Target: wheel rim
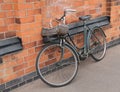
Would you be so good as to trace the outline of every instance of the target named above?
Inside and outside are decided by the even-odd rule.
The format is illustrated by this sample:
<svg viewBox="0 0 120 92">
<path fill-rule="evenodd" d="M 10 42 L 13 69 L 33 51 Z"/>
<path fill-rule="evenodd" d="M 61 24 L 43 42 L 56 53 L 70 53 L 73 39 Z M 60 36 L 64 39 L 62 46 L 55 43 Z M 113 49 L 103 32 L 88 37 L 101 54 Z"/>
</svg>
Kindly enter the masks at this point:
<svg viewBox="0 0 120 92">
<path fill-rule="evenodd" d="M 37 67 L 38 72 L 42 80 L 46 83 L 52 86 L 62 86 L 67 84 L 73 79 L 76 74 L 77 68 L 77 59 L 73 51 L 69 48 L 65 46 L 64 47 L 64 56 L 63 53 L 63 49 L 58 45 L 60 44 L 55 44 L 57 45 L 51 45 L 51 48 L 47 48 L 43 50 L 38 58 Z M 42 58 L 41 57 L 43 57 L 44 55 L 45 60 Z M 68 55 L 69 53 L 70 57 L 66 55 Z M 59 53 L 62 51 L 62 54 Z"/>
<path fill-rule="evenodd" d="M 103 33 L 100 29 L 95 29 L 92 33 L 90 41 L 90 48 L 92 57 L 97 60 L 101 60 L 104 56 L 106 51 L 106 42 L 105 37 Z"/>
</svg>

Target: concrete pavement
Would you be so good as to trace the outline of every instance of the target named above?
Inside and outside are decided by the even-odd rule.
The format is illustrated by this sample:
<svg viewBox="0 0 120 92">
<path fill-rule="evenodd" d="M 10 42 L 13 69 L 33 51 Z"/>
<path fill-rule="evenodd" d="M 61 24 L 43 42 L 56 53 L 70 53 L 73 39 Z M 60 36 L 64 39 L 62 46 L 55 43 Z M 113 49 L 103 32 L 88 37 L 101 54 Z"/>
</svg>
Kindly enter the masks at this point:
<svg viewBox="0 0 120 92">
<path fill-rule="evenodd" d="M 45 84 L 39 79 L 23 86 L 13 90 L 10 92 L 120 92 L 120 45 L 115 46 L 107 50 L 107 53 L 105 57 L 102 61 L 95 63 L 93 59 L 92 58 L 88 58 L 88 59 L 80 63 L 78 73 L 76 77 L 72 83 L 68 84 L 69 85 L 63 87 L 57 88 L 50 87 Z"/>
</svg>

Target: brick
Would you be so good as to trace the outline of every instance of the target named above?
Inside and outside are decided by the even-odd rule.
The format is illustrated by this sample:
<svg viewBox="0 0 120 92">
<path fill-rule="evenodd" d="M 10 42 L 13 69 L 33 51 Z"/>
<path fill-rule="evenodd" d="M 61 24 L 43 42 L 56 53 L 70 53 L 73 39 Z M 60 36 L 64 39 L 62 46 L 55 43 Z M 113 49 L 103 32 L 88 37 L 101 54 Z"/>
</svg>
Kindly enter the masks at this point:
<svg viewBox="0 0 120 92">
<path fill-rule="evenodd" d="M 92 14 L 96 13 L 96 9 L 92 9 L 91 11 L 90 9 L 90 14 Z"/>
<path fill-rule="evenodd" d="M 5 64 L 0 64 L 0 70 L 5 69 Z"/>
<path fill-rule="evenodd" d="M 11 32 L 6 32 L 5 35 L 6 38 L 8 38 L 16 36 L 16 31 L 9 31 Z"/>
<path fill-rule="evenodd" d="M 5 18 L 6 17 L 6 13 L 4 12 L 0 12 L 0 18 Z"/>
<path fill-rule="evenodd" d="M 24 59 L 22 57 L 18 59 L 17 59 L 16 63 L 20 64 L 24 63 Z"/>
<path fill-rule="evenodd" d="M 120 5 L 120 1 L 119 1 L 114 4 L 117 6 L 119 6 Z"/>
<path fill-rule="evenodd" d="M 0 26 L 5 26 L 5 22 L 4 19 L 0 19 Z"/>
<path fill-rule="evenodd" d="M 11 24 L 9 25 L 8 26 L 8 30 L 11 31 L 20 30 L 20 25 L 18 24 Z"/>
<path fill-rule="evenodd" d="M 39 2 L 35 2 L 34 4 L 34 8 L 37 9 L 38 9 L 45 6 L 45 1 L 41 1 Z"/>
<path fill-rule="evenodd" d="M 4 2 L 2 1 L 4 0 L 0 0 L 0 3 Z"/>
<path fill-rule="evenodd" d="M 20 77 L 24 75 L 24 70 L 19 70 L 21 71 L 16 72 L 16 75 Z"/>
<path fill-rule="evenodd" d="M 20 63 L 24 62 L 23 58 L 27 56 L 28 56 L 28 50 L 21 50 L 23 51 L 13 54 L 13 57 L 17 58 L 16 64 L 17 63 L 22 64 Z"/>
<path fill-rule="evenodd" d="M 14 73 L 15 72 L 23 69 L 28 66 L 26 65 L 28 64 L 24 63 L 19 65 L 18 65 L 14 67 L 13 68 Z"/>
<path fill-rule="evenodd" d="M 6 25 L 12 24 L 15 23 L 15 19 L 13 18 L 6 18 L 5 21 Z"/>
<path fill-rule="evenodd" d="M 1 7 L 3 10 L 12 10 L 13 8 L 12 9 L 12 4 L 2 4 Z"/>
<path fill-rule="evenodd" d="M 8 30 L 11 31 L 16 30 L 15 24 L 12 24 L 8 25 Z"/>
<path fill-rule="evenodd" d="M 44 45 L 43 40 L 40 40 L 38 41 L 37 42 L 38 47 L 39 45 L 43 46 Z"/>
<path fill-rule="evenodd" d="M 24 36 L 32 36 L 38 34 L 40 34 L 40 31 L 35 29 L 28 29 L 30 30 L 23 31 L 20 33 Z"/>
<path fill-rule="evenodd" d="M 0 91 L 5 89 L 5 84 L 1 84 L 3 85 L 0 85 Z"/>
<path fill-rule="evenodd" d="M 14 4 L 14 10 L 24 10 L 29 9 L 33 9 L 34 4 L 32 3 L 17 3 L 19 4 Z"/>
<path fill-rule="evenodd" d="M 16 18 L 15 21 L 17 24 L 25 23 L 29 23 L 34 22 L 34 16 L 29 16 L 31 17 L 20 18 Z"/>
<path fill-rule="evenodd" d="M 28 43 L 23 45 L 24 49 L 26 49 L 31 48 L 36 46 L 36 42 L 30 42 L 32 43 Z"/>
<path fill-rule="evenodd" d="M 111 0 L 106 0 L 106 2 L 111 2 Z"/>
<path fill-rule="evenodd" d="M 25 81 L 21 83 L 20 82 L 19 86 L 22 86 L 27 83 Z"/>
<path fill-rule="evenodd" d="M 57 61 L 55 57 L 54 59 L 52 59 L 46 62 L 45 63 L 46 67 L 48 65 L 50 65 L 54 63 Z"/>
<path fill-rule="evenodd" d="M 28 30 L 35 28 L 41 28 L 42 23 L 40 22 L 35 22 L 31 23 L 21 24 L 21 28 L 23 31 Z"/>
<path fill-rule="evenodd" d="M 18 17 L 25 17 L 26 15 L 26 10 L 18 10 L 20 11 L 15 11 L 15 16 Z"/>
<path fill-rule="evenodd" d="M 19 84 L 18 86 L 16 82 L 16 85 L 13 86 L 9 89 L 12 90 L 13 90 L 19 87 Z M 9 92 L 9 91 L 8 90 L 8 92 Z"/>
<path fill-rule="evenodd" d="M 8 30 L 7 26 L 0 26 L 0 32 L 4 32 L 8 31 Z"/>
<path fill-rule="evenodd" d="M 12 58 L 8 55 L 6 55 L 2 57 L 3 61 L 5 62 L 9 62 L 11 59 Z"/>
<path fill-rule="evenodd" d="M 0 39 L 4 39 L 5 37 L 4 33 L 0 33 Z"/>
<path fill-rule="evenodd" d="M 33 81 L 33 79 L 30 79 L 25 82 L 28 83 L 29 83 Z"/>
<path fill-rule="evenodd" d="M 31 36 L 30 35 L 30 40 L 31 42 L 36 41 L 38 41 L 42 39 L 42 35 L 41 37 L 40 33 L 36 34 L 35 34 Z"/>
<path fill-rule="evenodd" d="M 35 52 L 35 48 L 32 48 L 28 49 L 28 55 L 36 53 Z"/>
<path fill-rule="evenodd" d="M 27 75 L 23 77 L 23 81 L 25 81 L 31 79 L 37 75 L 36 72 L 31 72 L 33 73 L 27 74 Z"/>
<path fill-rule="evenodd" d="M 18 76 L 15 75 L 17 74 L 13 74 L 9 75 L 5 77 L 4 77 L 3 81 L 6 83 L 17 78 Z"/>
<path fill-rule="evenodd" d="M 24 36 L 26 37 L 22 37 L 22 43 L 25 44 L 30 43 L 30 37 L 26 36 L 28 37 Z"/>
<path fill-rule="evenodd" d="M 7 11 L 6 16 L 7 17 L 9 18 L 13 18 L 15 14 L 15 12 L 10 10 L 11 11 Z"/>
<path fill-rule="evenodd" d="M 4 74 L 4 72 L 2 71 L 0 71 L 0 76 L 3 76 Z"/>
<path fill-rule="evenodd" d="M 82 16 L 86 13 L 83 11 L 79 11 L 81 12 L 77 12 L 77 16 Z"/>
<path fill-rule="evenodd" d="M 29 67 L 34 66 L 35 68 L 36 60 L 33 60 L 29 62 L 28 61 L 28 66 L 31 66 Z"/>
<path fill-rule="evenodd" d="M 42 20 L 42 15 L 36 15 L 35 17 L 35 21 L 41 22 Z"/>
<path fill-rule="evenodd" d="M 5 72 L 8 76 L 9 75 L 13 73 L 13 69 L 11 68 L 7 69 L 6 68 Z"/>
<path fill-rule="evenodd" d="M 34 15 L 41 14 L 41 9 L 35 9 L 31 10 L 27 10 L 27 15 Z"/>
<path fill-rule="evenodd" d="M 42 48 L 42 46 L 39 46 L 35 47 L 35 52 L 39 52 Z"/>
<path fill-rule="evenodd" d="M 45 53 L 43 54 L 42 55 L 40 60 L 43 62 L 50 60 L 48 58 L 48 54 L 45 55 Z M 43 64 L 44 66 L 44 63 Z M 41 63 L 41 65 L 42 65 L 42 64 Z"/>
<path fill-rule="evenodd" d="M 36 70 L 35 66 L 31 66 L 33 67 L 30 67 L 26 69 L 25 70 L 26 75 L 27 74 L 35 71 Z"/>
<path fill-rule="evenodd" d="M 34 2 L 39 0 L 26 0 L 26 2 Z"/>
<path fill-rule="evenodd" d="M 24 3 L 26 1 L 24 0 L 12 0 L 13 3 Z"/>
<path fill-rule="evenodd" d="M 0 78 L 0 87 L 2 83 L 2 78 Z"/>
<path fill-rule="evenodd" d="M 53 59 L 54 57 L 54 53 L 50 53 L 48 56 L 49 59 Z"/>
<path fill-rule="evenodd" d="M 14 1 L 10 0 L 3 0 L 4 3 L 12 3 Z"/>
<path fill-rule="evenodd" d="M 6 84 L 7 89 L 8 88 L 17 84 L 23 81 L 22 80 L 21 78 L 17 78 L 17 79 L 11 81 L 7 83 Z"/>
<path fill-rule="evenodd" d="M 10 68 L 16 66 L 18 64 L 14 61 L 9 61 L 11 62 L 6 62 L 4 67 L 6 68 Z M 6 75 L 7 75 L 7 74 L 6 73 Z"/>
<path fill-rule="evenodd" d="M 26 61 L 27 63 L 27 61 L 36 60 L 37 54 L 33 54 L 31 55 L 27 56 L 23 59 Z"/>
<path fill-rule="evenodd" d="M 84 5 L 84 1 L 74 1 L 72 5 L 76 6 L 74 7 L 79 7 Z"/>
<path fill-rule="evenodd" d="M 22 24 L 21 23 L 20 27 L 23 31 L 28 30 L 34 27 L 32 27 L 33 25 L 32 24 L 34 23 L 28 23 L 24 24 L 26 23 Z"/>
</svg>

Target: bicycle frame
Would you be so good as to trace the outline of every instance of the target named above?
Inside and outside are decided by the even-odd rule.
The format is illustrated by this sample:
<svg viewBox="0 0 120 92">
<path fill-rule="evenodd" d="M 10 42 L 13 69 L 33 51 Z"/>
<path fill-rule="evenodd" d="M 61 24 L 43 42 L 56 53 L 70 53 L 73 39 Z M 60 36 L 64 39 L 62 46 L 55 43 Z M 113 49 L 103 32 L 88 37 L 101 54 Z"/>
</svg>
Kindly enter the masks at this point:
<svg viewBox="0 0 120 92">
<path fill-rule="evenodd" d="M 88 34 L 91 34 L 88 32 L 91 32 L 91 29 L 87 26 L 85 22 L 84 23 L 84 32 L 83 30 L 84 38 L 84 43 L 83 47 L 79 48 L 80 47 L 77 47 L 72 38 L 73 35 L 70 35 L 69 32 L 66 36 L 62 37 L 61 36 L 61 40 L 60 44 L 64 44 L 64 42 L 67 42 L 68 44 L 72 44 L 71 45 L 76 51 L 79 55 L 79 56 L 84 55 L 86 57 L 88 56 L 90 49 L 89 51 L 89 46 L 88 42 L 89 44 L 88 39 Z M 83 50 L 81 54 L 80 52 L 81 48 Z M 67 40 L 68 37 L 70 41 Z M 80 33 L 81 33 L 81 32 L 80 31 Z M 78 51 L 79 51 L 79 52 L 78 53 Z"/>
<path fill-rule="evenodd" d="M 90 38 L 92 34 L 93 30 L 94 29 L 90 29 L 89 26 L 88 27 L 86 21 L 90 19 L 88 18 L 87 20 L 87 17 L 85 21 L 83 18 L 83 24 L 84 32 L 83 30 L 84 38 L 84 44 L 82 48 L 81 48 L 77 47 L 73 40 L 72 41 L 72 37 L 70 36 L 73 36 L 69 34 L 69 33 L 64 36 L 61 36 L 57 38 L 61 41 L 60 42 L 61 47 L 64 43 L 65 42 L 66 42 L 71 45 L 74 49 L 79 55 L 80 56 L 84 58 L 88 57 L 88 56 L 91 52 L 90 48 L 89 44 L 90 46 Z M 75 12 L 76 10 L 71 9 L 67 9 L 66 11 L 65 9 L 63 16 L 60 18 L 55 20 L 60 24 L 62 20 L 63 25 L 64 24 L 67 24 L 65 22 L 66 18 L 66 14 L 69 12 Z M 104 35 L 106 34 L 102 31 Z M 70 41 L 67 40 L 68 37 Z M 81 50 L 82 49 L 82 52 Z"/>
</svg>

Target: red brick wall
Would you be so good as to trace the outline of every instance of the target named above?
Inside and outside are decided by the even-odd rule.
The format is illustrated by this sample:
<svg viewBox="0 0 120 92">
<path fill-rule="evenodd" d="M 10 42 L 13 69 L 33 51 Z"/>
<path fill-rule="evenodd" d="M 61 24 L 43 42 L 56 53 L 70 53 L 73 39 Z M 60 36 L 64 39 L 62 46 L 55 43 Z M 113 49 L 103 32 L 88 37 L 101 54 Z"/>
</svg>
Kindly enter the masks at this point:
<svg viewBox="0 0 120 92">
<path fill-rule="evenodd" d="M 41 29 L 43 27 L 48 27 L 49 25 L 50 19 L 53 19 L 58 18 L 63 14 L 63 10 L 66 8 L 72 8 L 77 10 L 76 14 L 77 18 L 70 15 L 69 15 L 67 19 L 67 23 L 78 21 L 78 16 L 86 15 L 87 14 L 91 14 L 93 18 L 98 17 L 96 16 L 110 15 L 111 17 L 111 24 L 107 30 L 105 30 L 105 32 L 107 36 L 107 40 L 108 42 L 112 40 L 116 39 L 120 37 L 120 10 L 119 12 L 120 5 L 120 1 L 118 0 L 69 0 L 0 0 L 0 39 L 5 39 L 11 37 L 18 36 L 23 39 L 22 40 L 24 49 L 22 51 L 15 53 L 3 56 L 2 58 L 4 63 L 0 64 L 0 84 L 2 84 L 8 82 L 12 80 L 30 73 L 34 71 L 35 71 L 35 61 L 38 51 L 42 48 L 43 42 L 42 44 Z"/>
<path fill-rule="evenodd" d="M 2 39 L 12 37 L 16 35 L 16 33 L 14 27 L 15 24 L 14 13 L 15 15 L 13 7 L 13 2 L 10 0 L 3 0 L 5 1 L 1 0 L 0 1 L 0 39 Z"/>
<path fill-rule="evenodd" d="M 17 78 L 27 74 L 33 71 L 35 71 L 35 61 L 37 53 L 41 44 L 42 37 L 41 36 L 41 27 L 42 29 L 41 22 L 41 8 L 44 4 L 44 1 L 34 0 L 0 0 L 0 38 L 3 39 L 10 38 L 8 37 L 19 36 L 21 39 L 22 37 L 22 43 L 24 48 L 23 51 L 3 56 L 2 58 L 4 63 L 0 64 L 0 84 L 2 84 Z"/>
<path fill-rule="evenodd" d="M 111 3 L 109 3 L 111 7 L 107 7 L 109 8 L 106 10 L 110 11 L 108 13 L 111 17 L 111 24 L 110 29 L 106 30 L 106 31 L 108 42 L 112 40 L 114 40 L 120 37 L 120 9 L 119 11 L 120 7 L 120 0 L 111 0 Z M 109 2 L 110 0 L 107 1 Z"/>
<path fill-rule="evenodd" d="M 42 13 L 43 16 L 42 17 L 43 23 L 42 21 L 43 26 L 48 27 L 49 27 L 49 21 L 52 19 L 59 18 L 63 13 L 64 9 L 70 8 L 71 9 L 75 9 L 77 10 L 76 14 L 70 14 L 66 17 L 68 17 L 67 20 L 68 23 L 76 21 L 80 21 L 78 20 L 78 16 L 86 15 L 91 14 L 93 18 L 98 16 L 105 15 L 106 13 L 106 0 L 92 0 L 92 3 L 91 0 L 68 0 L 70 1 L 66 0 L 46 0 L 46 2 L 45 7 L 42 8 L 43 12 Z"/>
</svg>

